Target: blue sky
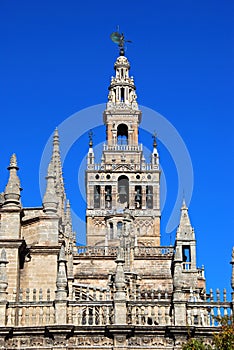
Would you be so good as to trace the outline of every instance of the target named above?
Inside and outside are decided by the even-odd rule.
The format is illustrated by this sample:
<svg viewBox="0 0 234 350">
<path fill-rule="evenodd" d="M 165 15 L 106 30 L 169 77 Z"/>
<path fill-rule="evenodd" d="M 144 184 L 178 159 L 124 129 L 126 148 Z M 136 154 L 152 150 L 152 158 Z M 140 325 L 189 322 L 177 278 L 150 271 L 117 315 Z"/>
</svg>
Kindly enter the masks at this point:
<svg viewBox="0 0 234 350">
<path fill-rule="evenodd" d="M 162 114 L 176 128 L 186 145 L 192 161 L 194 174 L 194 189 L 190 207 L 190 217 L 196 233 L 198 266 L 205 265 L 208 288 L 226 288 L 230 291 L 231 249 L 234 244 L 234 230 L 233 143 L 234 81 L 233 28 L 234 4 L 231 0 L 182 1 L 162 0 L 130 1 L 121 3 L 106 1 L 54 1 L 36 0 L 8 1 L 2 0 L 0 6 L 0 41 L 1 45 L 0 68 L 0 114 L 1 118 L 0 159 L 0 187 L 4 190 L 8 175 L 6 168 L 11 154 L 16 151 L 20 169 L 19 173 L 23 189 L 22 200 L 24 206 L 41 206 L 39 183 L 39 168 L 43 150 L 53 130 L 71 115 L 85 108 L 106 102 L 110 77 L 114 74 L 113 65 L 118 53 L 117 48 L 110 40 L 110 34 L 118 26 L 133 43 L 128 45 L 126 54 L 131 64 L 131 73 L 135 79 L 139 104 L 146 106 Z M 87 148 L 87 133 L 78 139 L 70 149 L 64 164 L 64 172 L 67 194 L 71 201 L 74 212 L 81 217 L 84 213 L 84 204 L 77 181 L 79 167 Z M 162 217 L 162 242 L 168 245 L 174 238 L 174 233 L 166 233 L 165 228 L 176 198 L 178 181 L 175 166 L 164 145 L 160 141 L 158 146 L 167 183 L 168 194 Z M 102 127 L 95 129 L 94 143 L 102 142 Z M 151 136 L 142 130 L 141 138 L 150 148 Z M 84 234 L 79 227 L 74 227 L 78 233 L 78 241 L 82 242 Z M 152 132 L 157 129 L 157 125 L 152 125 Z M 80 119 L 81 126 L 87 121 Z"/>
</svg>

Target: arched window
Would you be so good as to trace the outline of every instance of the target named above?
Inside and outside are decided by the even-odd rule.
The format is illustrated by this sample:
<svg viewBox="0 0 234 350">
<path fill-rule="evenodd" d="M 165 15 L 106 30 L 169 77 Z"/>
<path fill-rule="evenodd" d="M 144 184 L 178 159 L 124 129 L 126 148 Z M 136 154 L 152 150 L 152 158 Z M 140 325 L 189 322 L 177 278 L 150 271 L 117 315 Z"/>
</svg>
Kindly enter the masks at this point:
<svg viewBox="0 0 234 350">
<path fill-rule="evenodd" d="M 123 175 L 118 178 L 118 202 L 124 204 L 122 203 L 126 203 L 126 208 L 129 202 L 129 180 L 127 176 L 126 176 Z"/>
<path fill-rule="evenodd" d="M 182 253 L 183 265 L 183 269 L 188 270 L 192 269 L 191 268 L 191 255 L 190 246 L 185 245 L 187 246 L 182 246 Z"/>
<path fill-rule="evenodd" d="M 122 236 L 123 227 L 123 223 L 121 222 L 117 222 L 117 236 L 118 238 Z"/>
<path fill-rule="evenodd" d="M 141 186 L 135 186 L 135 207 L 139 209 L 140 208 L 142 207 L 142 191 Z"/>
<path fill-rule="evenodd" d="M 113 239 L 114 238 L 114 234 L 113 223 L 111 222 L 109 223 L 110 235 L 110 239 Z"/>
<path fill-rule="evenodd" d="M 95 185 L 94 188 L 94 208 L 100 208 L 100 185 Z"/>
<path fill-rule="evenodd" d="M 111 209 L 112 203 L 112 189 L 110 185 L 106 186 L 105 187 L 105 206 L 107 209 Z"/>
<path fill-rule="evenodd" d="M 146 206 L 148 209 L 152 209 L 153 207 L 153 187 L 151 186 L 146 186 Z"/>
<path fill-rule="evenodd" d="M 122 145 L 127 145 L 128 143 L 128 128 L 126 124 L 119 124 L 117 128 L 117 144 Z"/>
</svg>

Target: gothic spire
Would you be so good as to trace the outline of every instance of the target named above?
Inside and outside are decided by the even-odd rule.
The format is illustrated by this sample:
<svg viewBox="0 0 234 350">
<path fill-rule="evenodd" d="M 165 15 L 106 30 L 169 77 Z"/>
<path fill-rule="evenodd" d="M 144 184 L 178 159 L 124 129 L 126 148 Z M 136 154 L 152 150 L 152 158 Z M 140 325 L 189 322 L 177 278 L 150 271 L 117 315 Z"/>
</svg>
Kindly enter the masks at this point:
<svg viewBox="0 0 234 350">
<path fill-rule="evenodd" d="M 47 178 L 46 176 L 47 184 L 47 185 L 43 200 L 43 202 L 44 212 L 47 214 L 53 214 L 57 213 L 58 200 L 57 198 L 55 184 L 55 175 L 54 168 L 52 160 L 49 164 L 48 169 Z"/>
<path fill-rule="evenodd" d="M 20 181 L 17 172 L 18 169 L 16 156 L 14 153 L 11 157 L 9 167 L 7 168 L 9 171 L 9 177 L 8 182 L 5 189 L 4 196 L 4 201 L 3 206 L 20 208 L 20 192 L 21 190 L 20 185 Z"/>
<path fill-rule="evenodd" d="M 58 204 L 58 210 L 59 216 L 64 217 L 64 205 L 66 198 L 62 169 L 61 161 L 60 148 L 58 129 L 56 128 L 54 133 L 53 140 L 53 146 L 52 159 L 54 171 L 55 181 L 55 187 L 57 196 L 59 201 Z"/>
</svg>

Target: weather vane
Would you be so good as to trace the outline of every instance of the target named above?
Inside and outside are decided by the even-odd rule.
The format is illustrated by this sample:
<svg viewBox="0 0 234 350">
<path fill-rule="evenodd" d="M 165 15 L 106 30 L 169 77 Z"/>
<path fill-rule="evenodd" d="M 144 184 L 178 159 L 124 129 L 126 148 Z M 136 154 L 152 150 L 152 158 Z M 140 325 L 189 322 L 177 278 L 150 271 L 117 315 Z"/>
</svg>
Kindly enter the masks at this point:
<svg viewBox="0 0 234 350">
<path fill-rule="evenodd" d="M 111 37 L 111 39 L 114 43 L 118 44 L 119 48 L 119 50 L 120 56 L 124 56 L 125 52 L 124 49 L 124 45 L 126 42 L 131 43 L 133 42 L 129 40 L 125 40 L 124 33 L 119 33 L 119 29 L 117 26 L 117 31 L 112 33 L 110 37 Z"/>
</svg>

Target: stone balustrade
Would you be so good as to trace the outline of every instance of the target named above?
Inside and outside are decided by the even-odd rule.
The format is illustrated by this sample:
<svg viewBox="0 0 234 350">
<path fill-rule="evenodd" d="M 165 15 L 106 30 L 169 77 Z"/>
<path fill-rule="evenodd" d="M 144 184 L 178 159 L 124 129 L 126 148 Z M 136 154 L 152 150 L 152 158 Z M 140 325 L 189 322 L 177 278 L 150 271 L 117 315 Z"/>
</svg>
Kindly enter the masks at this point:
<svg viewBox="0 0 234 350">
<path fill-rule="evenodd" d="M 70 302 L 68 308 L 68 324 L 72 324 L 76 326 L 83 326 L 87 325 L 98 326 L 103 326 L 113 324 L 114 314 L 113 305 L 111 301 L 107 302 L 108 301 L 101 301 L 97 302 L 91 301 L 85 301 L 83 302 Z"/>
<path fill-rule="evenodd" d="M 221 301 L 221 294 L 219 289 L 216 290 L 215 297 L 212 288 L 209 294 L 206 293 L 205 300 L 200 300 L 195 293 L 191 289 L 190 293 L 190 297 L 187 306 L 187 324 L 190 326 L 220 326 L 220 318 L 224 316 L 232 315 L 232 303 L 227 301 L 226 292 L 225 288 L 223 291 L 223 297 Z"/>
<path fill-rule="evenodd" d="M 77 326 L 102 326 L 114 324 L 115 314 L 115 302 L 113 291 L 108 288 L 103 288 L 92 286 L 78 284 L 74 286 L 71 300 L 64 300 L 65 319 L 67 324 L 71 324 Z M 126 308 L 126 324 L 145 326 L 153 325 L 167 326 L 174 325 L 172 294 L 165 290 L 150 290 L 135 288 L 131 288 L 131 295 L 127 289 L 125 302 Z M 51 300 L 50 290 L 21 289 L 17 298 L 13 301 L 9 301 L 6 305 L 6 310 L 5 325 L 10 327 L 21 326 L 44 326 L 57 324 L 56 304 L 61 302 L 58 300 Z M 185 325 L 189 326 L 212 327 L 216 327 L 220 325 L 220 317 L 232 314 L 232 303 L 227 301 L 226 290 L 223 291 L 222 298 L 219 290 L 214 294 L 212 290 L 201 299 L 197 293 L 190 289 L 189 299 L 185 301 L 186 307 L 186 316 Z"/>
<path fill-rule="evenodd" d="M 7 307 L 6 314 L 6 326 L 40 326 L 54 324 L 55 322 L 55 311 L 54 306 L 52 300 L 51 302 L 45 301 L 39 302 L 10 302 Z"/>
<path fill-rule="evenodd" d="M 128 304 L 127 320 L 128 324 L 139 325 L 143 326 L 145 325 L 149 326 L 150 325 L 171 325 L 172 323 L 170 312 L 170 304 L 169 299 L 167 302 L 165 301 L 150 302 L 146 301 L 137 302 L 129 301 Z"/>
<path fill-rule="evenodd" d="M 94 246 L 96 247 L 88 246 L 78 246 L 77 249 L 79 255 L 82 256 L 99 256 L 110 256 L 117 257 L 118 247 L 105 246 Z M 167 246 L 163 247 L 140 247 L 136 246 L 138 247 L 134 247 L 134 256 L 137 257 L 153 257 L 160 256 L 158 257 L 166 256 L 170 257 L 172 256 L 174 252 L 174 248 L 170 246 L 168 248 Z"/>
<path fill-rule="evenodd" d="M 136 145 L 119 144 L 113 145 L 104 144 L 103 147 L 103 151 L 134 151 L 134 152 L 138 151 L 142 151 L 142 144 Z"/>
</svg>

